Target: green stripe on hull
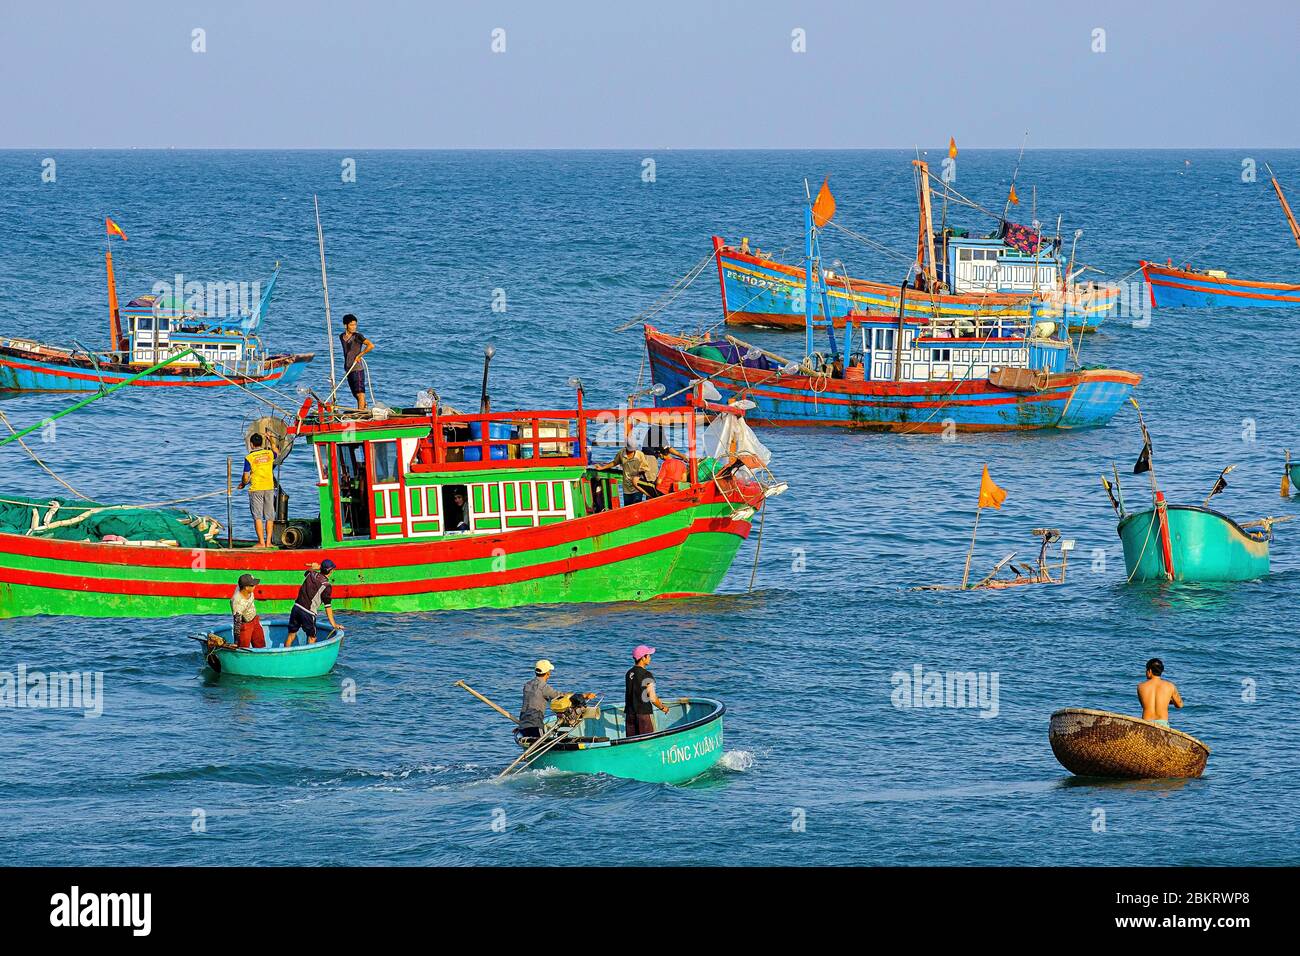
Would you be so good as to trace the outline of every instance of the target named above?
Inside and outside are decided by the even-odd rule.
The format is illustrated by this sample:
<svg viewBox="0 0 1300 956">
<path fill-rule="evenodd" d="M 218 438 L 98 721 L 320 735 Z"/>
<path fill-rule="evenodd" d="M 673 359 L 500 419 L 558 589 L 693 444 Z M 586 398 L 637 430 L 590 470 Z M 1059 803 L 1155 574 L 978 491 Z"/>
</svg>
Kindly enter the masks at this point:
<svg viewBox="0 0 1300 956">
<path fill-rule="evenodd" d="M 663 595 L 711 593 L 720 585 L 743 540 L 737 533 L 707 531 L 692 533 L 683 542 L 646 554 L 529 580 L 491 584 L 491 576 L 550 562 L 587 556 L 686 529 L 694 520 L 729 516 L 732 510 L 725 505 L 701 505 L 601 536 L 499 557 L 361 570 L 347 570 L 344 555 L 338 558 L 343 565 L 335 574 L 335 608 L 354 611 L 407 612 L 556 603 L 589 603 L 648 600 Z M 57 589 L 0 582 L 0 617 L 42 614 L 105 618 L 124 617 L 150 618 L 192 614 L 229 614 L 228 598 L 126 595 Z M 407 594 L 352 598 L 342 596 L 348 585 L 431 581 L 466 575 L 485 575 L 486 586 Z M 122 580 L 125 574 L 121 566 L 43 559 L 0 553 L 0 567 L 60 573 L 77 577 Z M 134 567 L 125 570 L 130 580 L 210 583 L 205 575 L 219 573 L 234 578 L 234 573 Z M 264 585 L 298 585 L 301 572 L 256 570 Z M 259 599 L 262 613 L 288 613 L 292 600 Z M 396 552 L 411 545 L 393 545 Z"/>
<path fill-rule="evenodd" d="M 1226 582 L 1255 580 L 1268 575 L 1270 568 L 1268 541 L 1252 538 L 1233 520 L 1215 511 L 1189 506 L 1170 505 L 1167 510 L 1172 550 L 1175 581 L 1194 583 Z M 1126 569 L 1130 582 L 1165 582 L 1160 532 L 1152 509 L 1127 515 L 1119 524 L 1118 531 L 1123 545 Z"/>
</svg>

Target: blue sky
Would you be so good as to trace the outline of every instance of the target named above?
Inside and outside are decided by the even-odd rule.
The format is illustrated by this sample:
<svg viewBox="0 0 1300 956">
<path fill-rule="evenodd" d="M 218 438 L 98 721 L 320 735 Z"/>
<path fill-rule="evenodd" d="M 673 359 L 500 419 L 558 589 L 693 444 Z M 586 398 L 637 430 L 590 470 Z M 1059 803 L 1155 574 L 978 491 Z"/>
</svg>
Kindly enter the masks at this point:
<svg viewBox="0 0 1300 956">
<path fill-rule="evenodd" d="M 7 0 L 0 38 L 0 147 L 628 148 L 873 147 L 941 143 L 954 134 L 962 147 L 1017 146 L 1028 129 L 1030 147 L 1123 146 L 1300 146 L 1293 95 L 1300 86 L 1300 2 L 1259 0 L 1237 5 L 1202 0 L 1065 3 L 989 2 L 715 2 L 680 0 L 633 2 L 296 2 L 24 2 Z M 207 52 L 192 52 L 195 28 L 205 30 Z M 492 52 L 492 31 L 505 30 L 505 53 Z M 807 52 L 793 52 L 793 30 L 804 30 Z M 1105 52 L 1093 52 L 1097 29 L 1104 30 Z"/>
</svg>

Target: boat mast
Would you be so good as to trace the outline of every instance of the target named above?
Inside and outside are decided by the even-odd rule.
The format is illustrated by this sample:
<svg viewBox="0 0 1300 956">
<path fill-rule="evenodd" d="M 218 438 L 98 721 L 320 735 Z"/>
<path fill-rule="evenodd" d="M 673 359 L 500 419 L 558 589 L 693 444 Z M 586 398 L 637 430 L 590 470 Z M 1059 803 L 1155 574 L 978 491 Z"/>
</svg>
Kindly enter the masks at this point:
<svg viewBox="0 0 1300 956">
<path fill-rule="evenodd" d="M 326 268 L 323 232 L 320 219 L 318 198 L 314 194 L 313 199 L 315 212 L 324 299 L 327 340 L 329 346 L 331 383 L 331 400 L 338 386 L 336 375 L 334 340 Z"/>
<path fill-rule="evenodd" d="M 918 208 L 918 235 L 916 259 L 916 268 L 919 274 L 925 277 L 925 291 L 934 292 L 938 274 L 935 269 L 935 255 L 928 164 L 925 160 L 916 159 L 911 162 L 919 171 Z"/>
<path fill-rule="evenodd" d="M 1266 163 L 1265 165 L 1278 198 L 1298 247 L 1300 247 L 1300 228 L 1281 187 L 1272 171 L 1270 166 Z"/>
</svg>

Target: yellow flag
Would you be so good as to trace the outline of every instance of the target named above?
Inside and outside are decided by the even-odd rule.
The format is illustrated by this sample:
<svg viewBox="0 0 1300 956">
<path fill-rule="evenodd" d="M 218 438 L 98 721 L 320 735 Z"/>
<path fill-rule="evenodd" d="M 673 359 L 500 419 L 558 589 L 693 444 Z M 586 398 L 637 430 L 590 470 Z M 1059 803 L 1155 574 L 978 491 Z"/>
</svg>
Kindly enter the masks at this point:
<svg viewBox="0 0 1300 956">
<path fill-rule="evenodd" d="M 958 150 L 955 142 L 955 138 L 951 137 L 948 149 L 948 154 L 949 158 L 953 159 L 957 158 Z"/>
<path fill-rule="evenodd" d="M 1011 204 L 1015 205 L 1019 205 L 1020 201 L 1017 194 L 1013 183 L 1011 187 L 1008 199 Z"/>
<path fill-rule="evenodd" d="M 827 177 L 824 181 L 813 203 L 812 212 L 814 225 L 818 228 L 823 227 L 834 215 L 836 208 L 834 197 L 829 189 Z"/>
<path fill-rule="evenodd" d="M 978 504 L 980 508 L 989 507 L 1000 510 L 1002 504 L 1006 498 L 1007 492 L 995 484 L 990 477 L 986 464 L 983 470 Z"/>
</svg>

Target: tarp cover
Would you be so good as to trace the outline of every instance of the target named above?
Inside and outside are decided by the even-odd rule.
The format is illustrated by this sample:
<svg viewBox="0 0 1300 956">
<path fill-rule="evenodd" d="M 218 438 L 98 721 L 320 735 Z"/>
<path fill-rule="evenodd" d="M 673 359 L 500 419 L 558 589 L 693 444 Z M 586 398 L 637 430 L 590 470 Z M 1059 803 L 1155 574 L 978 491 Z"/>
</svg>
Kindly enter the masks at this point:
<svg viewBox="0 0 1300 956">
<path fill-rule="evenodd" d="M 757 438 L 753 430 L 741 417 L 730 414 L 719 414 L 704 430 L 700 437 L 698 447 L 700 456 L 716 458 L 724 462 L 733 455 L 752 455 L 765 465 L 770 462 L 771 453 Z"/>
<path fill-rule="evenodd" d="M 75 524 L 32 533 L 34 511 L 39 525 L 72 519 L 90 510 L 106 507 L 97 503 L 59 499 L 30 499 L 4 495 L 0 500 L 0 532 L 72 541 L 101 541 L 107 536 L 114 535 L 132 541 L 176 541 L 182 548 L 202 548 L 210 546 L 198 529 L 182 523 L 182 519 L 192 518 L 186 512 L 174 510 L 109 507 Z M 60 506 L 52 517 L 46 520 L 52 504 L 57 501 Z"/>
</svg>

